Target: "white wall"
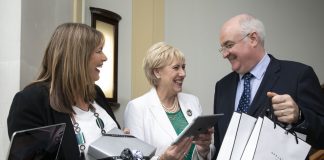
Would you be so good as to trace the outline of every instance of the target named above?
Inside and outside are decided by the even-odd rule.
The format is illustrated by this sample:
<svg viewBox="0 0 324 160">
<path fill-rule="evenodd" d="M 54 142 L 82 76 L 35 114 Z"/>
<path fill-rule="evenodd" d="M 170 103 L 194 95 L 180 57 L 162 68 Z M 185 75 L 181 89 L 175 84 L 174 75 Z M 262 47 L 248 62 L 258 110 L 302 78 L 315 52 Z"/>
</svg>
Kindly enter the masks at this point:
<svg viewBox="0 0 324 160">
<path fill-rule="evenodd" d="M 29 0 L 27 1 L 23 0 L 22 3 L 21 13 L 22 11 L 21 22 L 21 70 L 20 89 L 21 89 L 32 81 L 36 79 L 39 72 L 40 65 L 46 48 L 51 36 L 55 29 L 58 25 L 67 22 L 72 22 L 73 18 L 73 1 L 59 0 Z"/>
<path fill-rule="evenodd" d="M 324 1 L 318 0 L 308 1 L 300 0 L 270 1 L 266 0 L 250 1 L 220 0 L 165 0 L 165 38 L 167 42 L 177 47 L 185 53 L 187 61 L 187 76 L 184 86 L 184 91 L 192 93 L 198 96 L 204 108 L 205 113 L 213 113 L 213 104 L 214 86 L 216 81 L 231 71 L 229 63 L 218 54 L 218 36 L 221 25 L 225 20 L 237 14 L 244 12 L 250 13 L 256 16 L 264 22 L 267 31 L 266 48 L 276 57 L 282 59 L 288 59 L 302 62 L 312 66 L 320 79 L 321 83 L 324 83 L 324 72 L 320 70 L 324 67 L 322 50 L 324 33 L 324 21 L 321 17 L 324 13 Z M 49 38 L 57 25 L 72 19 L 72 1 L 60 0 L 31 0 L 27 1 L 13 0 L 1 0 L 0 5 L 0 45 L 0 90 L 0 142 L 2 146 L 0 150 L 0 159 L 4 159 L 9 142 L 7 132 L 6 120 L 9 108 L 14 94 L 31 81 L 37 74 L 41 58 Z M 118 100 L 121 105 L 120 109 L 116 111 L 117 120 L 122 126 L 123 112 L 125 107 L 131 96 L 131 56 L 132 4 L 132 0 L 124 0 L 120 1 L 112 0 L 85 0 L 85 23 L 90 24 L 89 6 L 104 8 L 117 13 L 122 17 L 119 26 L 119 51 Z"/>
<path fill-rule="evenodd" d="M 0 81 L 0 137 L 0 143 L 2 146 L 0 150 L 0 159 L 5 159 L 8 148 L 9 142 L 6 123 L 9 109 L 14 95 L 27 84 L 34 80 L 38 72 L 43 54 L 50 37 L 56 27 L 60 24 L 64 22 L 72 21 L 72 1 L 60 0 L 30 0 L 26 1 L 14 0 L 6 0 L 0 2 L 0 33 L 1 37 L 0 42 L 0 72 L 1 76 Z"/>
<path fill-rule="evenodd" d="M 251 1 L 227 0 L 205 0 L 201 1 L 197 0 L 165 0 L 166 3 L 165 8 L 165 37 L 166 41 L 183 51 L 186 56 L 187 70 L 187 76 L 184 86 L 184 91 L 192 93 L 199 97 L 205 113 L 213 113 L 213 100 L 215 83 L 231 71 L 229 62 L 223 59 L 218 52 L 219 44 L 218 37 L 220 28 L 223 22 L 229 18 L 240 13 L 249 13 L 255 16 L 264 22 L 267 34 L 266 43 L 266 49 L 277 58 L 282 59 L 287 59 L 305 63 L 313 67 L 321 83 L 324 83 L 324 74 L 323 70 L 324 66 L 323 59 L 324 61 L 323 47 L 324 43 L 323 36 L 324 20 L 322 16 L 324 13 L 323 7 L 324 1 L 320 0 L 307 1 L 301 0 L 288 0 L 282 1 L 278 0 L 272 1 L 265 0 Z"/>
<path fill-rule="evenodd" d="M 7 130 L 7 126 L 6 121 L 10 105 L 14 94 L 19 90 L 20 64 L 20 26 L 21 0 L 5 0 L 0 2 L 0 36 L 1 34 L 0 43 L 1 44 L 0 51 L 0 76 L 1 74 L 0 83 L 0 142 L 1 146 L 0 153 L 0 159 L 5 159 L 7 150 L 8 150 L 9 140 Z"/>
<path fill-rule="evenodd" d="M 91 16 L 89 8 L 90 6 L 93 7 L 105 9 L 119 14 L 122 18 L 119 23 L 119 27 L 118 58 L 118 101 L 120 104 L 120 108 L 114 111 L 117 120 L 122 127 L 123 125 L 123 115 L 125 108 L 126 104 L 127 104 L 131 97 L 131 62 L 132 54 L 131 56 L 132 42 L 131 44 L 132 36 L 132 0 L 124 0 L 120 1 L 112 0 L 85 0 L 85 22 L 90 25 L 91 23 Z M 108 56 L 108 61 L 110 60 Z"/>
</svg>

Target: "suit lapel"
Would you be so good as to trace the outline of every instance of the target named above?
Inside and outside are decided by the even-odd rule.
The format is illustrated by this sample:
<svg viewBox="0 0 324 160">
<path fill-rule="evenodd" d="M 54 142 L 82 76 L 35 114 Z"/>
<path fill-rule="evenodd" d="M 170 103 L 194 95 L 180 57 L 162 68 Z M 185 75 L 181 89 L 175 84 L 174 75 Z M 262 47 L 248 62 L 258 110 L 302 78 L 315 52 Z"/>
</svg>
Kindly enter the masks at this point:
<svg viewBox="0 0 324 160">
<path fill-rule="evenodd" d="M 150 92 L 150 104 L 149 102 L 150 107 L 149 108 L 151 112 L 154 119 L 156 119 L 156 123 L 157 121 L 159 126 L 160 125 L 162 129 L 164 129 L 165 132 L 174 139 L 178 136 L 177 135 L 171 123 L 162 106 L 155 89 L 153 87 Z"/>
<path fill-rule="evenodd" d="M 251 104 L 251 107 L 249 111 L 248 110 L 248 114 L 255 116 L 259 116 L 263 111 L 265 107 L 268 107 L 269 103 L 268 99 L 266 95 L 268 91 L 271 91 L 273 87 L 276 83 L 277 81 L 280 77 L 278 73 L 279 73 L 280 69 L 280 64 L 278 60 L 276 59 L 271 55 L 269 55 L 271 59 L 271 61 L 266 71 L 262 81 L 254 98 Z"/>
<path fill-rule="evenodd" d="M 227 107 L 220 107 L 220 109 L 224 109 L 221 111 L 217 113 L 224 113 L 226 115 L 230 115 L 228 116 L 230 119 L 233 113 L 235 108 L 235 104 L 236 92 L 239 79 L 239 75 L 236 73 L 234 73 L 232 78 L 229 80 L 227 85 L 224 86 L 230 87 L 226 89 L 227 90 L 229 91 L 223 93 L 226 95 L 223 97 L 226 99 L 221 99 L 225 102 L 221 102 Z M 225 88 L 224 90 L 225 91 Z"/>
<path fill-rule="evenodd" d="M 195 110 L 194 111 L 193 104 L 187 103 L 189 102 L 185 100 L 181 95 L 182 94 L 178 94 L 179 102 L 181 110 L 188 123 L 191 123 L 195 117 L 197 117 L 199 113 Z M 191 115 L 188 114 L 188 112 L 191 112 Z"/>
<path fill-rule="evenodd" d="M 235 102 L 237 87 L 239 79 L 239 75 L 237 73 L 236 75 L 232 80 L 230 83 L 234 83 L 234 85 L 228 85 L 232 87 L 228 89 L 230 90 L 228 97 L 230 99 L 228 100 L 229 104 L 230 107 L 226 107 L 227 109 L 226 111 L 232 114 L 230 114 L 231 116 L 234 111 L 235 107 Z"/>
</svg>

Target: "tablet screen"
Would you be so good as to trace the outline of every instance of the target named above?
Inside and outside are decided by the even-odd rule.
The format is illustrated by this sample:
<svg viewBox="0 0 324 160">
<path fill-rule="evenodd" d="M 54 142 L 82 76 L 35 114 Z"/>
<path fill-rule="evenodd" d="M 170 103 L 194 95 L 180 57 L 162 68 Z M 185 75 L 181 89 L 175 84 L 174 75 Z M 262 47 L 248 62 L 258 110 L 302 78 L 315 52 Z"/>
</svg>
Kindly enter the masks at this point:
<svg viewBox="0 0 324 160">
<path fill-rule="evenodd" d="M 14 132 L 12 138 L 8 154 L 7 155 L 7 160 L 30 160 L 41 159 L 52 160 L 56 159 L 60 146 L 63 136 L 65 129 L 65 123 L 58 124 L 31 129 L 18 131 Z"/>
</svg>

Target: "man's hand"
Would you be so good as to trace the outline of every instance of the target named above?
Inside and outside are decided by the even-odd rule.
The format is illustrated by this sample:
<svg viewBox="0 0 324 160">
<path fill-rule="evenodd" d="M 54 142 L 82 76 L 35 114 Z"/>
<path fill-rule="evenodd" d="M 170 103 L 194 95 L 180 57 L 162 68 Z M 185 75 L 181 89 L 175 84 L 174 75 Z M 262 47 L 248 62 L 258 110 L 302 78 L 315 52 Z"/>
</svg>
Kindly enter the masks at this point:
<svg viewBox="0 0 324 160">
<path fill-rule="evenodd" d="M 290 95 L 286 94 L 280 95 L 276 93 L 272 92 L 267 92 L 267 96 L 271 98 L 272 106 L 273 107 L 275 116 L 278 118 L 278 121 L 289 124 L 295 123 L 298 121 L 299 113 L 299 108 L 297 104 L 295 102 Z"/>
</svg>

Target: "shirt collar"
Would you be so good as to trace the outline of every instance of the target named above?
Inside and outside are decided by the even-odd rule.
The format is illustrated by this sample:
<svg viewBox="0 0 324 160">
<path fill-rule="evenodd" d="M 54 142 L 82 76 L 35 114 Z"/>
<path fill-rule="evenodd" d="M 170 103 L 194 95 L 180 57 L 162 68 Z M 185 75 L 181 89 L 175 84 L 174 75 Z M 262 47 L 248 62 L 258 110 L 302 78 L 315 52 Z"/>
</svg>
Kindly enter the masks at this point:
<svg viewBox="0 0 324 160">
<path fill-rule="evenodd" d="M 269 65 L 270 61 L 270 57 L 269 57 L 268 53 L 266 53 L 261 60 L 250 72 L 255 78 L 260 80 L 263 76 L 264 75 L 268 65 Z M 240 75 L 240 79 L 241 79 L 243 75 Z"/>
</svg>

